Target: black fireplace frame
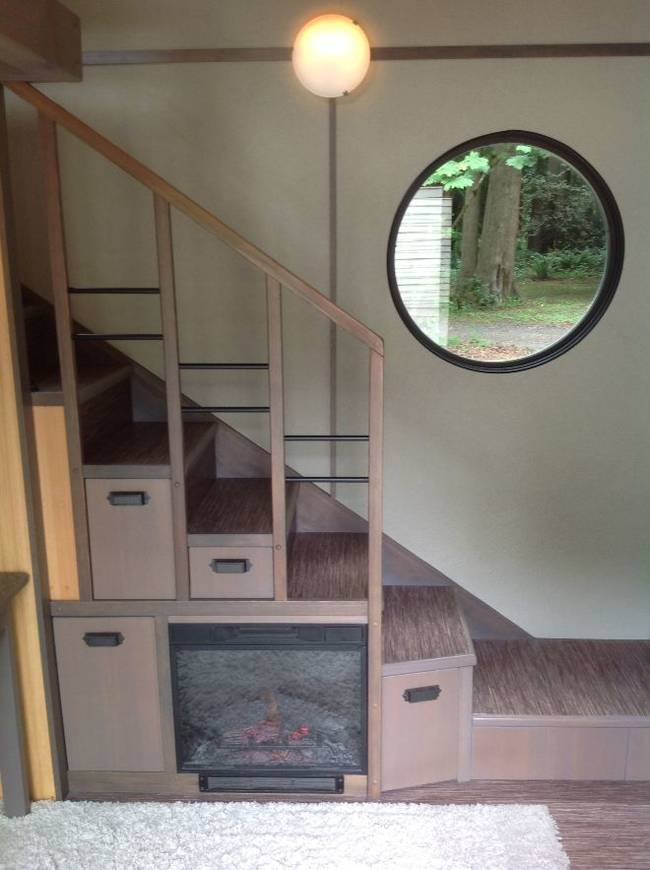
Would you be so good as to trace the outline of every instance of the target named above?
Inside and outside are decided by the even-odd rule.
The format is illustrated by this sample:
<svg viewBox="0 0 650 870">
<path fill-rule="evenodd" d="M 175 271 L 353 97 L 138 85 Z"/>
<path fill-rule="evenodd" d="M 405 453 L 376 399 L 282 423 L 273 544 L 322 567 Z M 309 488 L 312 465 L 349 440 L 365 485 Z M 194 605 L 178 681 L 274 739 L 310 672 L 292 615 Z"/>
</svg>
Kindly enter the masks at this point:
<svg viewBox="0 0 650 870">
<path fill-rule="evenodd" d="M 259 623 L 169 623 L 169 646 L 176 761 L 177 773 L 198 775 L 201 780 L 207 777 L 290 777 L 295 778 L 340 777 L 344 775 L 366 775 L 368 766 L 368 671 L 367 626 L 362 624 Z M 265 767 L 226 768 L 210 767 L 200 768 L 184 766 L 182 762 L 181 727 L 176 662 L 176 652 L 183 649 L 202 650 L 233 650 L 288 649 L 286 648 L 317 650 L 359 651 L 361 662 L 360 708 L 361 712 L 361 765 L 314 768 L 296 767 L 269 768 Z"/>
</svg>

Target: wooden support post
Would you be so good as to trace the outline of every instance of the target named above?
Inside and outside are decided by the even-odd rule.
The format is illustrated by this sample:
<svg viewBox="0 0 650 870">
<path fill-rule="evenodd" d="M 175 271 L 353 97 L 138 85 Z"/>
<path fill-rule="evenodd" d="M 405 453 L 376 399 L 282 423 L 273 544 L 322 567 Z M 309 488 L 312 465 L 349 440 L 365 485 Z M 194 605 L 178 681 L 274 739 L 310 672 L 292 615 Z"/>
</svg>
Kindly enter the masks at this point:
<svg viewBox="0 0 650 870">
<path fill-rule="evenodd" d="M 57 140 L 55 123 L 40 115 L 39 122 L 43 160 L 50 264 L 57 334 L 57 339 L 70 466 L 71 485 L 79 579 L 79 594 L 81 600 L 90 600 L 92 596 L 91 569 L 83 471 L 82 447 L 79 412 L 75 351 L 72 336 L 73 326 L 69 294 L 69 286 L 61 196 L 61 190 Z"/>
<path fill-rule="evenodd" d="M 27 753 L 29 786 L 32 798 L 45 799 L 61 796 L 60 770 L 54 766 L 55 729 L 53 724 L 51 685 L 45 659 L 46 631 L 42 597 L 38 539 L 32 475 L 34 454 L 30 443 L 29 384 L 25 371 L 21 370 L 18 329 L 20 294 L 15 260 L 16 250 L 12 216 L 12 204 L 4 91 L 0 86 L 0 494 L 0 572 L 24 572 L 30 580 L 12 600 L 10 619 L 14 637 L 13 649 L 16 655 L 17 677 Z M 0 698 L 0 708 L 6 704 Z"/>
<path fill-rule="evenodd" d="M 286 503 L 283 371 L 281 284 L 267 275 L 266 279 L 269 357 L 269 384 L 271 471 L 273 539 L 274 595 L 275 600 L 287 600 Z"/>
<path fill-rule="evenodd" d="M 177 314 L 170 204 L 154 193 L 154 206 L 160 294 L 161 317 L 164 348 L 164 359 L 172 499 L 173 530 L 176 582 L 176 597 L 180 600 L 189 600 L 189 577 L 187 532 L 183 426 L 179 360 Z"/>
<path fill-rule="evenodd" d="M 381 795 L 381 703 L 382 681 L 382 635 L 383 581 L 382 558 L 383 532 L 383 356 L 370 349 L 369 398 L 369 443 L 368 548 L 368 768 L 368 797 L 375 800 Z"/>
</svg>

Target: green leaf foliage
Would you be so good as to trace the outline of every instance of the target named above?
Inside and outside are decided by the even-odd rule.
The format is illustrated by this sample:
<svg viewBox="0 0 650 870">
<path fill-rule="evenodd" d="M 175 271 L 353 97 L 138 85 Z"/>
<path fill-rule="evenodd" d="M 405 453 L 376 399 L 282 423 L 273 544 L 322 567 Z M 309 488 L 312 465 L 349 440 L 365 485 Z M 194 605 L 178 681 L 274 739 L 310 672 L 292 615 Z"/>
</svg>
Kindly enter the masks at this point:
<svg viewBox="0 0 650 870">
<path fill-rule="evenodd" d="M 488 158 L 482 155 L 477 150 L 471 150 L 459 160 L 450 160 L 440 166 L 424 183 L 424 187 L 442 185 L 445 190 L 459 190 L 472 187 L 479 176 L 487 172 L 491 166 Z"/>
</svg>

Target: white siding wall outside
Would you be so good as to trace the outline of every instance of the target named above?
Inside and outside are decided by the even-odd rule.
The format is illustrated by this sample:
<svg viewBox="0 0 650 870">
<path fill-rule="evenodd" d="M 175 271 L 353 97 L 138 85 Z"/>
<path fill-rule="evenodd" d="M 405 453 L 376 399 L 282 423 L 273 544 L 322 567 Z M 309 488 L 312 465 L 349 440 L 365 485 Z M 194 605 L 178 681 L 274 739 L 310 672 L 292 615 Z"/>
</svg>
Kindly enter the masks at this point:
<svg viewBox="0 0 650 870">
<path fill-rule="evenodd" d="M 416 193 L 404 213 L 396 240 L 394 260 L 396 280 L 404 303 L 414 321 L 422 331 L 438 344 L 447 346 L 450 272 L 452 199 L 444 193 L 442 186 L 422 187 Z"/>
</svg>

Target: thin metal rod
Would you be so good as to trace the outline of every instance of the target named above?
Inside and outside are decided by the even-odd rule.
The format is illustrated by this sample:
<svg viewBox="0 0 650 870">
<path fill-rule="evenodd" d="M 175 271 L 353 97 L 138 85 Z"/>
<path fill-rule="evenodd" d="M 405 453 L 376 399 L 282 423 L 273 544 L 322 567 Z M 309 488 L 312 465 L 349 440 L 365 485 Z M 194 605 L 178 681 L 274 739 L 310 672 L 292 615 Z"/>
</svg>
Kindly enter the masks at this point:
<svg viewBox="0 0 650 870">
<path fill-rule="evenodd" d="M 287 475 L 285 480 L 288 482 L 307 482 L 340 483 L 368 483 L 368 477 L 348 476 L 336 476 L 336 477 L 328 475 L 318 476 L 302 476 L 300 475 L 292 476 Z"/>
<path fill-rule="evenodd" d="M 218 412 L 225 413 L 268 413 L 270 409 L 269 406 L 182 406 L 183 413 L 199 413 L 210 412 L 214 413 Z"/>
<path fill-rule="evenodd" d="M 78 287 L 69 287 L 69 294 L 86 295 L 101 295 L 105 294 L 110 295 L 158 295 L 160 292 L 159 288 L 120 288 L 112 287 L 100 288 Z"/>
<path fill-rule="evenodd" d="M 266 363 L 206 363 L 195 362 L 191 363 L 180 363 L 178 367 L 182 370 L 268 370 L 270 364 Z"/>
<path fill-rule="evenodd" d="M 104 333 L 73 333 L 73 338 L 78 341 L 103 340 L 118 340 L 141 341 L 159 341 L 163 338 L 162 334 L 136 334 Z"/>
<path fill-rule="evenodd" d="M 285 441 L 292 442 L 328 442 L 332 441 L 339 442 L 368 442 L 369 435 L 285 435 Z"/>
</svg>

